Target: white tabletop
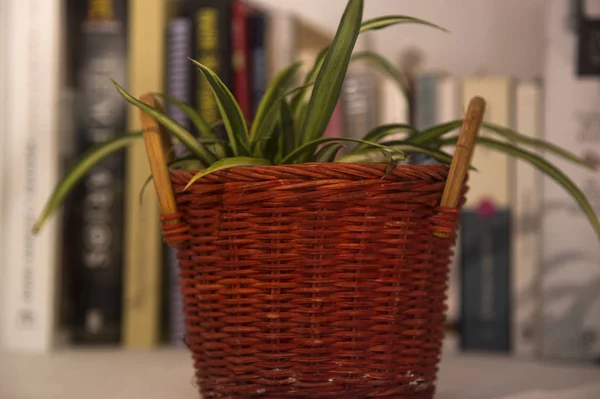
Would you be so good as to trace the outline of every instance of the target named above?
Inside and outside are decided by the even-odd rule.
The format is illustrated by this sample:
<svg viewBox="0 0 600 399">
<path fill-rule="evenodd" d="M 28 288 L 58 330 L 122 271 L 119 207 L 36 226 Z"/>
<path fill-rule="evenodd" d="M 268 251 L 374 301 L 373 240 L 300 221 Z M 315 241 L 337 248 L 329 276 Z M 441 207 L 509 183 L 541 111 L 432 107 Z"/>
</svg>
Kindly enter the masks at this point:
<svg viewBox="0 0 600 399">
<path fill-rule="evenodd" d="M 67 350 L 44 356 L 33 356 L 0 354 L 0 398 L 5 399 L 178 399 L 198 399 L 199 395 L 193 384 L 193 371 L 189 353 L 185 350 L 164 349 L 166 350 L 134 352 L 115 350 Z M 537 399 L 600 399 L 600 386 L 588 387 L 589 384 L 600 382 L 600 368 L 591 366 L 529 362 L 503 356 L 460 354 L 452 351 L 443 358 L 439 378 L 437 399 L 513 399 Z M 581 397 L 563 390 L 579 388 Z M 553 396 L 545 396 L 540 391 L 553 392 Z"/>
</svg>

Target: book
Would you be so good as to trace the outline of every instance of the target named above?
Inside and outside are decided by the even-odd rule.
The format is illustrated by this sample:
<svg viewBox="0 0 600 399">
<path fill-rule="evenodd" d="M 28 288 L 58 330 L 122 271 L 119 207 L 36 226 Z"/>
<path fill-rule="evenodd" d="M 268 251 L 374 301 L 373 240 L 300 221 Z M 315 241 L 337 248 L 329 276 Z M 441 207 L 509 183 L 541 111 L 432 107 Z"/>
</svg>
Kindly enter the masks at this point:
<svg viewBox="0 0 600 399">
<path fill-rule="evenodd" d="M 507 352 L 511 351 L 511 335 L 510 259 L 512 248 L 512 240 L 510 236 L 514 189 L 514 158 L 479 144 L 475 149 L 472 159 L 472 164 L 478 171 L 469 172 L 467 201 L 463 209 L 465 220 L 460 226 L 460 248 L 459 252 L 461 267 L 461 339 L 463 349 L 474 349 Z M 461 106 L 466 109 L 470 100 L 476 96 L 482 96 L 487 102 L 484 121 L 507 127 L 514 127 L 514 78 L 504 75 L 493 76 L 468 76 L 463 79 L 461 91 L 462 95 Z M 489 253 L 485 259 L 475 258 L 471 251 L 476 251 L 484 244 L 489 246 Z M 493 211 L 489 219 L 483 218 L 474 219 L 473 214 Z M 489 232 L 489 243 L 481 243 L 484 232 Z M 480 137 L 491 137 L 488 130 L 481 128 Z M 484 304 L 479 303 L 484 299 L 488 301 L 487 314 L 484 319 Z M 480 312 L 479 317 L 471 313 Z"/>
<path fill-rule="evenodd" d="M 267 89 L 269 82 L 269 72 L 267 54 L 267 35 L 269 23 L 269 13 L 259 9 L 252 8 L 248 17 L 247 32 L 247 45 L 249 53 L 249 62 L 247 70 L 248 73 L 246 78 L 249 82 L 250 100 L 250 116 L 253 121 L 260 103 Z"/>
<path fill-rule="evenodd" d="M 458 120 L 463 119 L 465 111 L 462 102 L 462 86 L 460 77 L 447 74 L 444 74 L 438 77 L 436 94 L 437 98 L 436 117 L 437 124 L 442 124 Z M 459 136 L 460 127 L 448 133 L 447 137 Z M 455 146 L 443 147 L 448 154 L 453 154 L 455 150 Z"/>
<path fill-rule="evenodd" d="M 297 56 L 296 15 L 278 7 L 269 7 L 269 20 L 268 18 L 266 45 L 267 50 L 268 80 L 270 81 L 280 72 L 297 60 Z"/>
<path fill-rule="evenodd" d="M 423 131 L 438 124 L 438 109 L 439 105 L 438 92 L 438 84 L 441 74 L 436 72 L 422 72 L 417 75 L 415 85 L 415 114 L 416 122 L 415 126 L 418 130 Z M 433 158 L 424 154 L 414 154 L 412 157 L 412 163 L 417 164 L 432 164 L 438 162 Z"/>
<path fill-rule="evenodd" d="M 384 79 L 381 83 L 381 92 L 380 90 L 381 99 L 379 103 L 381 104 L 379 118 L 379 125 L 394 124 L 409 124 L 409 107 L 408 100 L 400 90 L 395 82 L 390 79 Z M 403 133 L 398 133 L 398 134 L 387 136 L 385 141 L 400 140 L 407 136 Z"/>
<path fill-rule="evenodd" d="M 514 159 L 494 149 L 488 148 L 482 145 L 478 145 L 473 153 L 472 164 L 478 171 L 469 173 L 469 190 L 465 207 L 478 207 L 482 201 L 491 201 L 497 207 L 506 207 L 510 206 L 514 188 L 513 184 L 514 164 Z M 514 127 L 514 80 L 511 76 L 499 75 L 484 76 L 468 76 L 463 79 L 462 90 L 462 108 L 466 110 L 469 102 L 474 96 L 482 96 L 486 101 L 486 108 L 483 121 L 506 127 Z M 479 137 L 490 137 L 490 132 L 484 129 L 480 129 Z M 493 136 L 496 140 L 499 136 Z"/>
<path fill-rule="evenodd" d="M 125 184 L 124 167 L 124 152 L 109 155 L 91 168 L 74 190 L 66 217 L 68 221 L 64 239 L 69 244 L 64 247 L 68 252 L 69 270 L 72 280 L 70 298 L 73 308 L 71 323 L 72 342 L 76 344 L 119 344 L 121 335 L 122 299 L 124 191 Z M 124 134 L 125 130 L 126 103 L 111 83 L 110 77 L 126 85 L 126 50 L 127 44 L 126 21 L 127 10 L 122 2 L 90 0 L 87 5 L 85 18 L 80 26 L 80 50 L 75 87 L 75 157 L 79 158 L 93 147 Z"/>
<path fill-rule="evenodd" d="M 168 95 L 186 104 L 190 104 L 192 100 L 193 90 L 191 91 L 194 66 L 188 58 L 192 55 L 192 20 L 182 13 L 179 13 L 168 21 L 167 51 L 168 57 L 165 85 Z M 162 318 L 167 325 L 166 332 L 167 342 L 174 346 L 182 346 L 185 333 L 185 327 L 183 309 L 183 298 L 181 294 L 177 250 L 165 243 L 163 247 L 164 259 L 166 270 L 164 274 L 165 283 L 162 287 L 166 297 L 165 311 L 167 316 Z M 180 108 L 174 104 L 167 103 L 166 112 L 176 121 L 189 131 L 194 131 L 190 120 Z M 179 156 L 184 153 L 184 146 L 172 137 L 175 147 L 175 154 Z"/>
<path fill-rule="evenodd" d="M 511 215 L 507 209 L 494 209 L 490 212 L 485 209 L 468 209 L 461 212 L 461 221 L 460 237 L 462 299 L 461 304 L 461 326 L 460 347 L 466 351 L 490 351 L 508 353 L 511 349 L 510 320 L 510 257 Z"/>
<path fill-rule="evenodd" d="M 542 244 L 541 239 L 542 194 L 541 190 L 542 174 L 535 167 L 522 161 L 518 161 L 515 166 L 515 181 L 514 203 L 512 209 L 513 226 L 512 237 L 513 248 L 511 264 L 512 310 L 512 332 L 513 352 L 519 357 L 537 358 L 541 346 L 540 305 L 539 277 L 540 273 Z M 516 88 L 515 114 L 516 118 L 515 126 L 518 132 L 533 139 L 542 139 L 542 123 L 543 90 L 541 82 L 535 80 L 518 82 Z M 538 155 L 543 155 L 541 151 L 535 148 L 527 148 Z"/>
<path fill-rule="evenodd" d="M 0 2 L 0 58 L 5 61 L 8 56 L 8 10 L 8 2 Z M 0 90 L 0 170 L 6 170 L 4 163 L 5 136 L 7 131 L 6 116 L 7 103 L 6 98 L 6 90 Z M 5 194 L 4 179 L 0 177 L 0 225 L 5 226 L 4 217 L 4 203 L 3 198 Z M 6 62 L 0 62 L 0 87 L 7 88 L 7 73 Z M 0 287 L 4 287 L 3 278 L 4 260 L 0 253 Z M 0 229 L 0 251 L 3 251 L 4 235 L 4 229 Z M 0 305 L 0 326 L 3 319 L 3 307 Z"/>
<path fill-rule="evenodd" d="M 461 84 L 459 77 L 445 74 L 441 74 L 436 80 L 436 114 L 435 118 L 436 124 L 442 124 L 464 118 L 461 101 Z M 460 322 L 461 291 L 460 278 L 460 254 L 461 242 L 458 234 L 452 257 L 449 266 L 449 284 L 447 292 L 447 300 L 446 325 L 450 331 L 456 332 Z M 455 146 L 443 147 L 444 151 L 450 154 L 454 153 Z M 454 136 L 459 134 L 460 129 L 456 129 L 448 134 L 448 136 Z"/>
<path fill-rule="evenodd" d="M 161 289 L 160 278 L 163 271 L 159 211 L 157 196 L 153 190 L 146 190 L 140 204 L 140 191 L 145 181 L 151 174 L 144 142 L 140 140 L 129 147 L 127 151 L 126 174 L 127 183 L 126 192 L 125 258 L 123 295 L 124 299 L 122 333 L 122 345 L 129 349 L 147 349 L 156 347 L 161 339 L 160 319 L 163 294 Z M 161 0 L 129 0 L 128 73 L 129 93 L 138 98 L 147 92 L 164 92 L 166 40 L 166 15 L 165 2 Z M 129 106 L 127 129 L 131 131 L 140 129 L 140 112 L 137 107 Z"/>
<path fill-rule="evenodd" d="M 347 73 L 342 86 L 341 97 L 343 104 L 344 126 L 344 135 L 351 138 L 362 139 L 374 128 L 378 125 L 379 113 L 378 115 L 379 100 L 381 97 L 379 90 L 379 77 L 368 64 L 356 62 L 349 65 Z M 370 51 L 373 47 L 373 43 L 372 36 L 363 33 L 356 42 L 355 51 Z M 347 143 L 348 149 L 354 148 L 356 144 Z"/>
<path fill-rule="evenodd" d="M 233 94 L 235 90 L 233 51 L 233 29 L 232 24 L 233 0 L 196 0 L 189 3 L 189 7 L 186 12 L 193 20 L 193 59 L 208 67 L 215 72 Z M 222 119 L 212 90 L 201 71 L 194 67 L 193 82 L 192 86 L 195 91 L 191 105 L 198 110 L 200 114 L 209 125 L 215 124 Z M 226 136 L 225 128 L 217 128 L 218 135 L 222 138 Z"/>
<path fill-rule="evenodd" d="M 248 73 L 250 61 L 250 54 L 248 46 L 248 37 L 250 33 L 248 30 L 250 8 L 246 3 L 240 0 L 233 0 L 231 12 L 231 35 L 232 45 L 231 49 L 232 53 L 231 57 L 233 78 L 233 94 L 246 121 L 249 121 L 252 113 L 251 105 L 250 82 L 248 79 Z"/>
<path fill-rule="evenodd" d="M 3 264 L 1 294 L 0 347 L 7 352 L 47 353 L 55 348 L 58 307 L 57 294 L 57 277 L 60 217 L 54 214 L 38 235 L 31 233 L 35 223 L 59 179 L 60 166 L 58 137 L 62 46 L 60 41 L 63 18 L 61 2 L 57 0 L 5 0 L 3 18 L 7 24 L 2 27 L 8 39 L 5 50 L 5 97 L 11 100 L 2 104 L 5 113 L 3 137 L 3 166 L 10 166 L 10 173 L 3 173 L 4 194 L 2 206 L 3 240 L 0 256 Z"/>
</svg>

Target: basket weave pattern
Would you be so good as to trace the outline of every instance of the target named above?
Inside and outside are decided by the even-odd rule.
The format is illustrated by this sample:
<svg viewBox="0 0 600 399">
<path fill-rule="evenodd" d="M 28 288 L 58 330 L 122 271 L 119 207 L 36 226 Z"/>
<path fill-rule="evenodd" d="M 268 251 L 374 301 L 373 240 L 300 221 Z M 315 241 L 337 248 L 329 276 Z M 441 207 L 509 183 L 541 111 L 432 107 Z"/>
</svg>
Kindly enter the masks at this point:
<svg viewBox="0 0 600 399">
<path fill-rule="evenodd" d="M 437 367 L 441 353 L 448 267 L 454 241 L 459 209 L 438 208 L 448 173 L 447 165 L 399 166 L 385 177 L 385 165 L 335 164 L 305 164 L 270 167 L 237 168 L 210 174 L 182 193 L 193 172 L 171 170 L 171 178 L 179 213 L 162 218 L 165 241 L 179 248 L 178 254 L 188 343 L 193 355 L 198 385 L 204 398 L 380 398 L 431 398 L 434 392 Z M 434 232 L 449 233 L 447 238 L 435 237 Z M 180 224 L 168 223 L 179 216 Z"/>
</svg>

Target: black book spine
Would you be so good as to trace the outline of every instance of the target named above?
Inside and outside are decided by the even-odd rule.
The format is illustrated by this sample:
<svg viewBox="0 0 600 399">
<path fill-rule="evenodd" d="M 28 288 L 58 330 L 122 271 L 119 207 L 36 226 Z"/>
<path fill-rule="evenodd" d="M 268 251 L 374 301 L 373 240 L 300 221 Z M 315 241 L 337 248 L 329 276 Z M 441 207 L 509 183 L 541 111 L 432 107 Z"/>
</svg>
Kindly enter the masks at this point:
<svg viewBox="0 0 600 399">
<path fill-rule="evenodd" d="M 71 269 L 72 339 L 74 343 L 91 344 L 116 344 L 120 342 L 122 306 L 122 280 L 124 228 L 124 152 L 111 155 L 92 168 L 78 185 L 71 201 L 72 206 L 69 210 L 69 232 L 66 237 Z M 127 46 L 127 34 L 126 27 L 127 15 L 126 0 L 116 0 L 112 2 L 88 0 L 88 14 L 81 26 L 80 49 L 76 87 L 76 158 L 93 147 L 124 134 L 126 130 L 126 102 L 115 89 L 110 77 L 126 88 Z"/>
</svg>

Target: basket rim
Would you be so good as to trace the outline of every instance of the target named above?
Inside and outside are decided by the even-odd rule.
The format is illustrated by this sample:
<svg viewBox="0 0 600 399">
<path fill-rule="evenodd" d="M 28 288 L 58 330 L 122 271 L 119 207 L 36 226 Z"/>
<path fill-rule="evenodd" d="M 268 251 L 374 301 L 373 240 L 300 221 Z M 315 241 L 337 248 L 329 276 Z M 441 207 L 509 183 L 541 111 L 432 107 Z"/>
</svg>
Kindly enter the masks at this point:
<svg viewBox="0 0 600 399">
<path fill-rule="evenodd" d="M 329 170 L 349 171 L 352 170 L 361 171 L 378 172 L 384 175 L 389 164 L 383 163 L 337 162 L 304 162 L 306 163 L 277 165 L 235 166 L 226 169 L 215 171 L 206 176 L 217 175 L 223 176 L 233 174 L 237 172 L 257 171 L 272 172 L 301 171 L 312 171 L 326 167 Z M 450 165 L 441 163 L 437 164 L 407 164 L 403 163 L 395 166 L 390 175 L 392 175 L 406 171 L 425 170 L 439 171 L 445 174 L 450 169 Z M 190 174 L 194 174 L 204 169 L 179 169 L 169 167 L 169 174 L 177 173 Z"/>
</svg>

